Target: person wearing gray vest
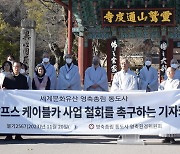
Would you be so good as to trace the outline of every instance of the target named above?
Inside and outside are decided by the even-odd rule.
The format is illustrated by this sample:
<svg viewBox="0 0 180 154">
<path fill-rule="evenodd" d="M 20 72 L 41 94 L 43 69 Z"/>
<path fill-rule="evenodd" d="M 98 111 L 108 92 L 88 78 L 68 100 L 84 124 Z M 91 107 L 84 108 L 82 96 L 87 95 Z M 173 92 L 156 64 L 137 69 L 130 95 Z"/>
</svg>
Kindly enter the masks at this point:
<svg viewBox="0 0 180 154">
<path fill-rule="evenodd" d="M 50 87 L 51 83 L 49 78 L 46 74 L 45 76 L 46 72 L 46 70 L 44 66 L 42 64 L 38 64 L 35 69 L 35 74 L 36 74 L 32 81 L 32 89 L 35 90 L 50 90 Z"/>
</svg>

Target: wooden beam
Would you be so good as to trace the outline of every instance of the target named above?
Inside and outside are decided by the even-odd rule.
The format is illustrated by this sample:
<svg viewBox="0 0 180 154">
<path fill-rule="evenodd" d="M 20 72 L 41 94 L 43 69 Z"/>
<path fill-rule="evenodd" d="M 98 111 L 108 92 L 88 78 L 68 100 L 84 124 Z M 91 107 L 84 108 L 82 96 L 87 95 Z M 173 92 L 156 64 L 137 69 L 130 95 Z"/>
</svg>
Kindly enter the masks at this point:
<svg viewBox="0 0 180 154">
<path fill-rule="evenodd" d="M 54 0 L 55 2 L 62 6 L 66 9 L 68 10 L 69 9 L 68 5 L 63 2 L 61 1 L 63 0 Z"/>
<path fill-rule="evenodd" d="M 72 12 L 72 0 L 69 0 L 68 13 L 68 54 L 72 54 L 72 45 L 73 47 L 72 42 L 73 44 L 72 39 L 72 15 L 73 17 Z"/>
</svg>

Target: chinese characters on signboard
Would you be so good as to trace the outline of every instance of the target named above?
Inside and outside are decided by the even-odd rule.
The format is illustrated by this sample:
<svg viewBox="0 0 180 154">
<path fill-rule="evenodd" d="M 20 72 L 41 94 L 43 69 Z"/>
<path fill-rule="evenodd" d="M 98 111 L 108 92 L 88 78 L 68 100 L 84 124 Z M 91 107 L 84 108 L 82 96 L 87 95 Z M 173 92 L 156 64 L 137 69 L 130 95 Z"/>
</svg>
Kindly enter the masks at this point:
<svg viewBox="0 0 180 154">
<path fill-rule="evenodd" d="M 143 9 L 102 9 L 102 25 L 105 26 L 125 26 L 132 25 L 136 26 L 151 25 L 158 26 L 163 25 L 174 26 L 175 24 L 175 9 L 173 8 L 156 8 L 158 9 L 150 8 L 147 8 Z"/>
<path fill-rule="evenodd" d="M 112 39 L 111 44 L 111 73 L 113 73 L 113 74 L 117 72 L 118 70 L 117 71 L 118 67 L 117 64 L 118 66 L 117 59 L 117 50 L 118 46 L 117 43 L 117 39 Z"/>
<path fill-rule="evenodd" d="M 30 30 L 28 29 L 23 29 L 21 35 L 22 33 L 21 37 L 22 35 L 22 47 L 23 57 L 23 61 L 22 62 L 28 66 L 29 64 L 29 59 L 30 45 L 30 41 L 31 37 L 30 34 Z"/>
<path fill-rule="evenodd" d="M 165 72 L 167 68 L 167 41 L 163 40 L 160 42 L 160 75 L 161 77 L 165 75 Z"/>
</svg>

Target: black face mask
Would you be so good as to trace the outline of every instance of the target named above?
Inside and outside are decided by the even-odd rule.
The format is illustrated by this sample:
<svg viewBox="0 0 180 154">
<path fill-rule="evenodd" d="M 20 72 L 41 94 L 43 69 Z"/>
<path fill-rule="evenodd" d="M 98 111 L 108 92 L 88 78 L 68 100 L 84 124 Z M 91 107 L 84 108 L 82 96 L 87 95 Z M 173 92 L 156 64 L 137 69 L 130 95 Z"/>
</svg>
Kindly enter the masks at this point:
<svg viewBox="0 0 180 154">
<path fill-rule="evenodd" d="M 95 60 L 93 61 L 93 65 L 97 66 L 99 63 L 99 61 Z"/>
</svg>

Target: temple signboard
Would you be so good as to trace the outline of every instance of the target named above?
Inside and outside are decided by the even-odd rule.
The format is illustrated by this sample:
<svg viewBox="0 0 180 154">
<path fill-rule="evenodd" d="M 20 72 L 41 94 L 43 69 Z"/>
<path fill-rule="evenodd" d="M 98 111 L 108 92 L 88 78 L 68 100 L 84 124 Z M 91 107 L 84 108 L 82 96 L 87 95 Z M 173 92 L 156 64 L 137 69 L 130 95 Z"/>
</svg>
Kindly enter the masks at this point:
<svg viewBox="0 0 180 154">
<path fill-rule="evenodd" d="M 102 9 L 102 13 L 101 11 L 102 17 L 102 26 L 144 26 L 175 26 L 175 8 L 143 8 L 141 9 Z"/>
</svg>

